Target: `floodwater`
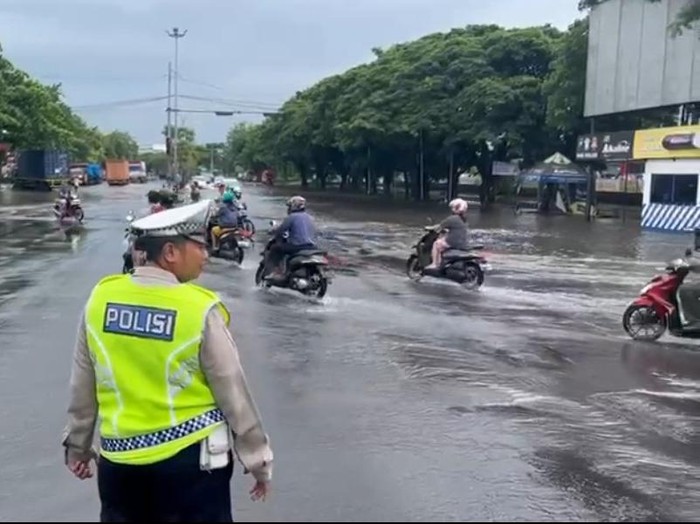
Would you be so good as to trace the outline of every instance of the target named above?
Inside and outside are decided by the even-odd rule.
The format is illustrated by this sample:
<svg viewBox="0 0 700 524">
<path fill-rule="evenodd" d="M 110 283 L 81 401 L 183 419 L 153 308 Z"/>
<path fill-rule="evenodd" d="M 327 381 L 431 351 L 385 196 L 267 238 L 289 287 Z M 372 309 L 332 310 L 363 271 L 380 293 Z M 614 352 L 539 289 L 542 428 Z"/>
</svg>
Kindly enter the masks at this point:
<svg viewBox="0 0 700 524">
<path fill-rule="evenodd" d="M 474 240 L 485 245 L 494 269 L 479 292 L 468 292 L 454 284 L 429 280 L 410 282 L 402 271 L 411 245 L 435 210 L 309 198 L 326 246 L 338 260 L 327 297 L 319 302 L 285 290 L 263 291 L 253 284 L 267 220 L 284 215 L 284 198 L 262 188 L 245 186 L 245 199 L 259 231 L 257 248 L 247 251 L 242 268 L 222 260 L 212 260 L 200 283 L 218 291 L 233 312 L 232 331 L 276 454 L 273 493 L 266 503 L 252 503 L 246 495 L 253 481 L 237 467 L 234 484 L 235 518 L 240 521 L 535 521 L 691 521 L 700 516 L 700 345 L 666 337 L 655 343 L 631 342 L 620 327 L 623 309 L 666 259 L 679 255 L 693 240 L 688 236 L 641 233 L 637 224 L 603 220 L 590 225 L 578 219 L 513 215 L 508 209 L 469 217 Z M 65 419 L 68 377 L 77 318 L 92 286 L 103 275 L 120 270 L 126 212 L 144 208 L 147 186 L 83 188 L 86 223 L 82 230 L 61 231 L 49 211 L 52 195 L 0 191 L 0 392 L 0 520 L 97 521 L 99 508 L 95 480 L 78 482 L 64 469 L 60 438 Z"/>
</svg>

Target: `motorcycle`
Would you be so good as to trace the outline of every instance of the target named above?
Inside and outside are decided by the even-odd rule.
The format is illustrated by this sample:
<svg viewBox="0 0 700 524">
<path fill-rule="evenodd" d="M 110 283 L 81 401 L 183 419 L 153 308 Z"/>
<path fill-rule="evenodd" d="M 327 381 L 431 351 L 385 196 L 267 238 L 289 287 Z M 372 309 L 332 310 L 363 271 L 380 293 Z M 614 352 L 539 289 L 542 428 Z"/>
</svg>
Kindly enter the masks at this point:
<svg viewBox="0 0 700 524">
<path fill-rule="evenodd" d="M 72 198 L 70 203 L 70 207 L 67 207 L 67 202 L 64 197 L 56 198 L 53 210 L 56 217 L 60 220 L 71 217 L 76 219 L 78 222 L 82 223 L 84 219 L 84 212 L 82 208 L 80 199 L 76 197 Z"/>
<path fill-rule="evenodd" d="M 287 256 L 283 262 L 284 268 L 284 275 L 278 279 L 266 275 L 265 259 L 275 239 L 272 235 L 261 255 L 263 257 L 255 274 L 255 282 L 257 286 L 286 288 L 297 291 L 305 295 L 320 298 L 325 297 L 330 279 L 324 268 L 329 264 L 326 251 L 315 249 L 301 251 L 291 256 Z M 276 222 L 270 221 L 271 231 L 276 227 Z"/>
<path fill-rule="evenodd" d="M 125 230 L 124 242 L 125 246 L 125 251 L 122 256 L 123 258 L 122 274 L 133 273 L 134 269 L 133 250 L 133 245 L 135 238 L 129 226 Z M 131 210 L 129 212 L 126 218 L 128 224 L 130 225 L 132 221 L 136 218 Z"/>
<path fill-rule="evenodd" d="M 254 223 L 248 218 L 247 211 L 247 207 L 245 203 L 241 203 L 238 212 L 238 217 L 239 227 L 253 235 L 256 231 Z"/>
<path fill-rule="evenodd" d="M 216 225 L 216 221 L 211 221 L 208 229 L 207 240 L 207 246 L 210 257 L 220 258 L 237 262 L 240 266 L 244 259 L 244 247 L 250 247 L 252 241 L 252 234 L 248 231 L 237 228 L 224 228 L 219 236 L 219 244 L 218 249 L 214 249 L 211 242 L 211 229 Z"/>
<path fill-rule="evenodd" d="M 473 246 L 466 250 L 449 249 L 442 253 L 442 265 L 438 268 L 427 268 L 432 261 L 432 248 L 434 243 L 440 235 L 440 230 L 432 225 L 424 228 L 426 232 L 412 248 L 415 249 L 415 253 L 409 256 L 406 265 L 407 276 L 412 280 L 419 281 L 425 276 L 451 280 L 460 284 L 469 289 L 477 289 L 483 284 L 485 272 L 490 270 L 491 266 L 483 255 L 478 253 L 485 246 Z"/>
<path fill-rule="evenodd" d="M 674 259 L 667 263 L 664 269 L 665 273 L 655 275 L 647 285 L 642 288 L 638 297 L 624 310 L 622 322 L 624 329 L 633 340 L 653 341 L 658 339 L 668 330 L 673 336 L 692 339 L 700 338 L 700 311 L 697 306 L 698 300 L 694 299 L 690 305 L 679 302 L 679 289 L 690 272 L 699 270 L 698 266 L 693 266 L 687 259 L 692 256 L 692 251 L 687 248 L 684 257 Z"/>
</svg>

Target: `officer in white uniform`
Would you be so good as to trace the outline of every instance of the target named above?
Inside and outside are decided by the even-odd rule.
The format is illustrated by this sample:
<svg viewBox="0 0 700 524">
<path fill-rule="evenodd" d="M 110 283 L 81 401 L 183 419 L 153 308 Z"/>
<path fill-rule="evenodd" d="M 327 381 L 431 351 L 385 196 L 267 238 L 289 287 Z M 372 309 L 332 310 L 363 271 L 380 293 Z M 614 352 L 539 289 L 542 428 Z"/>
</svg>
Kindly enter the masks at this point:
<svg viewBox="0 0 700 524">
<path fill-rule="evenodd" d="M 230 487 L 234 453 L 256 480 L 251 493 L 253 500 L 264 499 L 271 479 L 273 453 L 243 372 L 236 345 L 227 328 L 229 313 L 215 293 L 190 283 L 199 276 L 207 259 L 205 231 L 211 201 L 205 201 L 151 215 L 131 223 L 137 236 L 136 247 L 146 252 L 147 265 L 135 268 L 134 274 L 107 276 L 95 286 L 80 319 L 72 366 L 67 426 L 63 440 L 67 467 L 78 479 L 92 477 L 91 459 L 96 458 L 102 522 L 151 521 L 160 522 L 232 522 Z M 93 438 L 99 414 L 100 451 L 93 451 Z"/>
</svg>

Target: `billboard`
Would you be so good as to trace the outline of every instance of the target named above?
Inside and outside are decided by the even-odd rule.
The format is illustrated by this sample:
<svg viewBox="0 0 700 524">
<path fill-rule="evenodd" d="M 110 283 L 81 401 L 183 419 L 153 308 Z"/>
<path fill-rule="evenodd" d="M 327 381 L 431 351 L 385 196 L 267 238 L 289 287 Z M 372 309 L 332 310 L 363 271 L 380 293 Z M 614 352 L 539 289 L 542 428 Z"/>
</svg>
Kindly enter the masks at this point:
<svg viewBox="0 0 700 524">
<path fill-rule="evenodd" d="M 678 13 L 690 0 L 662 0 L 655 2 L 636 0 L 609 0 L 591 9 L 589 35 L 584 113 L 586 117 L 660 107 L 700 101 L 700 28 L 696 25 L 675 37 L 668 28 Z"/>
<path fill-rule="evenodd" d="M 700 125 L 648 129 L 635 131 L 633 154 L 634 159 L 667 159 L 690 158 L 700 158 Z"/>
<path fill-rule="evenodd" d="M 635 133 L 634 131 L 620 131 L 618 132 L 591 134 L 579 136 L 577 140 L 576 156 L 576 160 L 581 161 L 592 161 L 594 160 L 606 162 L 626 161 L 632 158 L 633 145 Z"/>
</svg>

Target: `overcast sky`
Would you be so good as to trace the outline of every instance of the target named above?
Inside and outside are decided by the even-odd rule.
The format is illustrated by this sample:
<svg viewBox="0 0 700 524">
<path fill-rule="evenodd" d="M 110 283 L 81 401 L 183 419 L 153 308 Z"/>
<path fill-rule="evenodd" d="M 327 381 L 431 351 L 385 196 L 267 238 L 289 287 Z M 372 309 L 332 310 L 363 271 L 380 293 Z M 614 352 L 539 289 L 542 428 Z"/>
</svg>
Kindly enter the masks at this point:
<svg viewBox="0 0 700 524">
<path fill-rule="evenodd" d="M 167 62 L 174 59 L 174 42 L 165 32 L 175 26 L 188 31 L 180 43 L 180 95 L 218 99 L 219 103 L 180 99 L 182 109 L 274 109 L 295 92 L 331 75 L 372 59 L 371 49 L 414 39 L 426 34 L 477 23 L 494 23 L 509 27 L 551 24 L 564 30 L 578 16 L 576 0 L 0 0 L 0 42 L 7 57 L 20 67 L 46 83 L 61 82 L 68 101 L 91 124 L 106 130 L 119 129 L 129 131 L 142 144 L 161 143 L 166 101 L 117 106 L 104 103 L 167 96 Z M 222 141 L 233 123 L 254 117 L 220 117 L 198 114 L 182 114 L 186 125 L 194 127 L 200 141 Z"/>
</svg>

